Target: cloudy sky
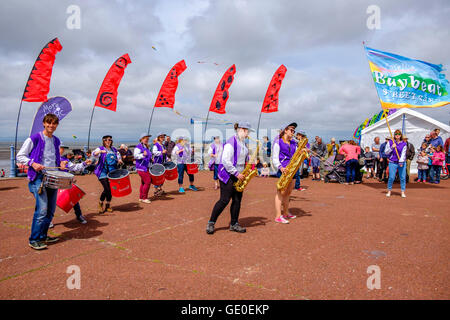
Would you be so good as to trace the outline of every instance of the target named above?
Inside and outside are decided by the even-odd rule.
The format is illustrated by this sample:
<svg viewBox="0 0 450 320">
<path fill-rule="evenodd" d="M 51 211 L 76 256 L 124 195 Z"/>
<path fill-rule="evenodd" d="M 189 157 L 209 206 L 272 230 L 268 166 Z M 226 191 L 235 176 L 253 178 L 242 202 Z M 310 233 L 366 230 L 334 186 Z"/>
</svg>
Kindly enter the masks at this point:
<svg viewBox="0 0 450 320">
<path fill-rule="evenodd" d="M 37 55 L 49 40 L 58 37 L 63 47 L 56 57 L 49 96 L 65 96 L 72 104 L 73 110 L 58 129 L 58 135 L 67 139 L 75 134 L 79 140 L 87 140 L 90 114 L 100 85 L 107 71 L 116 58 L 127 52 L 133 62 L 127 68 L 119 89 L 117 112 L 96 108 L 91 138 L 95 140 L 108 132 L 119 139 L 133 140 L 146 131 L 151 110 L 160 87 L 169 69 L 181 59 L 185 59 L 188 69 L 180 76 L 175 108 L 184 115 L 205 117 L 214 91 L 224 71 L 234 63 L 237 69 L 225 115 L 212 115 L 213 119 L 247 120 L 256 126 L 264 95 L 273 73 L 280 64 L 284 64 L 288 70 L 280 92 L 279 112 L 262 115 L 261 128 L 275 129 L 295 120 L 310 136 L 349 138 L 364 119 L 381 111 L 362 46 L 364 40 L 371 47 L 446 66 L 450 66 L 450 4 L 449 0 L 435 1 L 317 1 L 207 0 L 135 1 L 113 0 L 67 1 L 31 1 L 3 0 L 0 4 L 0 109 L 0 136 L 2 140 L 13 138 L 18 109 L 24 86 Z M 188 120 L 175 114 L 168 108 L 157 108 L 154 115 L 151 133 L 163 130 L 172 133 L 177 129 L 194 130 Z M 28 134 L 38 103 L 24 102 L 19 130 L 21 139 Z M 368 30 L 368 5 L 377 5 L 381 11 L 381 30 Z M 66 22 L 70 15 L 66 11 L 70 5 L 78 5 L 81 11 L 81 29 L 68 29 Z M 421 111 L 448 124 L 450 113 L 448 108 Z M 224 131 L 227 126 L 210 126 Z"/>
</svg>

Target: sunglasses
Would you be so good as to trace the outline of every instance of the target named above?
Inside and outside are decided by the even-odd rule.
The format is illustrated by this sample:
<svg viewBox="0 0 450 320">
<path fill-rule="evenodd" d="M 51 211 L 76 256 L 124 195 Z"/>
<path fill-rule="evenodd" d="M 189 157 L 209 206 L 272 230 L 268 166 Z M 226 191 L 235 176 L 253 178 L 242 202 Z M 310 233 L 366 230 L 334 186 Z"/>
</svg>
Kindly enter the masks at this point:
<svg viewBox="0 0 450 320">
<path fill-rule="evenodd" d="M 293 133 L 295 133 L 295 130 L 291 128 L 287 129 Z"/>
</svg>

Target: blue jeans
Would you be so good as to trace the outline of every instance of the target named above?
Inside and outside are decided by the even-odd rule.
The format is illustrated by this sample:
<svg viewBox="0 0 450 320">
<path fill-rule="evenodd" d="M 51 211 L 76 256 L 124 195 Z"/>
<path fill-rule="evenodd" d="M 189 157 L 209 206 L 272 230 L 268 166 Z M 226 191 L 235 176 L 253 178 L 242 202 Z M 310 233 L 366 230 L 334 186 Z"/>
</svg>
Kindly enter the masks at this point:
<svg viewBox="0 0 450 320">
<path fill-rule="evenodd" d="M 300 188 L 301 178 L 301 174 L 300 169 L 299 169 L 296 175 L 295 189 L 299 189 Z"/>
<path fill-rule="evenodd" d="M 218 166 L 219 166 L 218 164 L 214 164 L 214 175 L 213 179 L 216 180 L 218 180 Z"/>
<path fill-rule="evenodd" d="M 421 180 L 426 181 L 427 177 L 427 175 L 428 169 L 419 169 L 418 172 L 418 180 Z"/>
<path fill-rule="evenodd" d="M 431 166 L 430 175 L 430 183 L 434 183 L 435 182 L 439 183 L 440 181 L 440 175 L 442 167 L 443 166 L 433 165 Z"/>
<path fill-rule="evenodd" d="M 401 168 L 399 163 L 389 162 L 389 171 L 388 186 L 388 190 L 392 189 L 393 182 L 394 182 L 397 170 L 398 170 L 399 174 L 401 189 L 401 191 L 405 191 L 406 185 L 406 163 L 400 163 L 402 164 Z"/>
<path fill-rule="evenodd" d="M 57 193 L 58 189 L 45 188 L 44 186 L 42 189 L 42 193 L 38 195 L 39 188 L 42 182 L 43 174 L 38 174 L 35 180 L 29 183 L 29 190 L 34 196 L 36 201 L 35 210 L 32 223 L 31 230 L 31 234 L 29 240 L 30 243 L 40 241 L 45 241 L 46 239 L 49 226 L 53 218 L 56 207 Z"/>
<path fill-rule="evenodd" d="M 178 180 L 178 184 L 181 185 L 183 184 L 184 172 L 186 171 L 187 174 L 187 166 L 184 164 L 177 164 Z M 189 178 L 190 184 L 193 185 L 194 179 L 194 175 L 192 174 L 188 174 Z"/>
<path fill-rule="evenodd" d="M 356 172 L 356 170 L 359 164 L 357 159 L 350 159 L 345 163 L 346 169 L 346 181 L 347 183 L 356 181 L 355 180 Z"/>
</svg>

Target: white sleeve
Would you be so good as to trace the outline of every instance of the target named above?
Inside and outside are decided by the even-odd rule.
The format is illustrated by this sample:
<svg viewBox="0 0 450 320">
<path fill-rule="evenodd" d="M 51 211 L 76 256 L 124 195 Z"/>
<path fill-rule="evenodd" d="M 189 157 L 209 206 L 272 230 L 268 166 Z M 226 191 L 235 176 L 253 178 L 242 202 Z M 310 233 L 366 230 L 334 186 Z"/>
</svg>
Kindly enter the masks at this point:
<svg viewBox="0 0 450 320">
<path fill-rule="evenodd" d="M 210 145 L 208 150 L 208 154 L 210 155 L 213 154 L 213 150 L 211 145 Z"/>
<path fill-rule="evenodd" d="M 172 151 L 172 154 L 171 154 L 173 158 L 176 158 L 177 154 L 175 153 L 179 150 L 178 146 L 175 146 Z"/>
<path fill-rule="evenodd" d="M 24 165 L 30 165 L 33 163 L 28 163 L 31 161 L 29 157 L 30 154 L 34 146 L 32 141 L 31 138 L 27 138 L 23 144 L 20 150 L 17 154 L 16 157 L 17 161 Z"/>
<path fill-rule="evenodd" d="M 92 156 L 97 159 L 100 157 L 100 152 L 101 152 L 100 148 L 97 148 L 93 151 Z"/>
<path fill-rule="evenodd" d="M 239 172 L 237 170 L 236 168 L 233 164 L 232 160 L 234 156 L 234 149 L 232 145 L 227 143 L 224 148 L 222 156 L 222 163 L 228 173 L 235 175 Z"/>
<path fill-rule="evenodd" d="M 139 160 L 144 158 L 144 154 L 143 153 L 139 148 L 135 148 L 133 154 L 134 158 Z"/>
<path fill-rule="evenodd" d="M 163 153 L 160 151 L 159 151 L 156 145 L 154 145 L 152 151 L 153 155 L 155 156 L 159 156 Z"/>
<path fill-rule="evenodd" d="M 272 161 L 276 169 L 280 169 L 281 168 L 281 164 L 279 160 L 279 157 L 280 147 L 278 143 L 274 144 L 272 152 Z"/>
<path fill-rule="evenodd" d="M 391 154 L 393 150 L 392 150 L 389 142 L 387 142 L 385 146 L 384 152 L 386 155 L 390 155 Z"/>
<path fill-rule="evenodd" d="M 405 162 L 406 158 L 406 156 L 407 146 L 405 146 L 402 150 L 400 157 L 399 162 Z"/>
<path fill-rule="evenodd" d="M 72 172 L 75 172 L 83 170 L 86 166 L 85 161 L 77 164 L 72 163 L 74 162 L 68 161 L 67 165 L 67 169 Z"/>
</svg>

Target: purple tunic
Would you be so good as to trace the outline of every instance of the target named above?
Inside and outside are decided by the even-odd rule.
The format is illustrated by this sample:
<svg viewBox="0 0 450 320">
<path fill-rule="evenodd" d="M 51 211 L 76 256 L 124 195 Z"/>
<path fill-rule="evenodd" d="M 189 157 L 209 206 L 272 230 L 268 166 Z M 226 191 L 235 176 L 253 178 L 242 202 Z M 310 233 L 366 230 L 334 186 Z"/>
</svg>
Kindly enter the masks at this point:
<svg viewBox="0 0 450 320">
<path fill-rule="evenodd" d="M 136 146 L 137 150 L 138 148 L 143 154 L 145 150 L 147 153 L 148 154 L 141 159 L 136 159 L 136 165 L 135 163 L 136 170 L 147 172 L 148 170 L 152 155 L 149 149 L 145 147 L 142 143 L 140 143 Z"/>
<path fill-rule="evenodd" d="M 29 166 L 28 173 L 28 177 L 29 181 L 33 181 L 37 178 L 37 173 L 31 165 L 35 162 L 41 164 L 45 147 L 45 143 L 44 138 L 42 132 L 38 132 L 30 137 L 33 143 L 33 148 L 30 154 L 30 160 L 28 164 Z M 59 151 L 60 141 L 55 135 L 53 141 L 55 149 L 56 162 L 55 164 L 58 168 L 60 165 L 60 155 Z"/>
<path fill-rule="evenodd" d="M 282 138 L 280 138 L 277 143 L 279 144 L 280 149 L 279 156 L 279 160 L 281 164 L 282 167 L 286 167 L 289 163 L 297 148 L 297 144 L 292 140 L 290 140 L 290 144 L 289 145 L 282 140 Z"/>
<path fill-rule="evenodd" d="M 232 145 L 234 149 L 233 166 L 236 166 L 240 153 L 240 148 L 237 147 L 237 138 L 235 134 L 234 136 L 227 140 L 226 144 L 228 144 Z M 218 167 L 218 176 L 221 181 L 225 183 L 229 181 L 230 177 L 230 173 L 228 173 L 222 163 L 222 158 Z M 236 171 L 235 176 L 236 176 L 240 173 Z M 248 160 L 248 154 L 247 156 L 247 162 Z M 222 156 L 223 158 L 223 154 L 222 152 Z"/>
<path fill-rule="evenodd" d="M 391 149 L 391 153 L 389 156 L 389 161 L 391 162 L 398 163 L 399 161 L 399 159 L 395 150 L 396 149 L 392 147 L 393 143 L 393 141 L 391 140 L 389 140 L 389 144 Z M 403 149 L 404 148 L 406 147 L 406 143 L 403 141 L 399 142 L 396 147 L 398 151 L 399 156 L 401 157 L 401 156 Z"/>
<path fill-rule="evenodd" d="M 154 163 L 158 163 L 163 164 L 165 161 L 166 155 L 164 154 L 159 155 L 161 156 L 155 156 L 154 159 Z M 166 149 L 158 142 L 156 142 L 155 145 L 157 147 L 158 151 L 162 152 L 162 151 Z"/>
</svg>

